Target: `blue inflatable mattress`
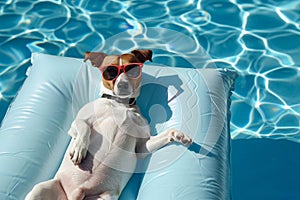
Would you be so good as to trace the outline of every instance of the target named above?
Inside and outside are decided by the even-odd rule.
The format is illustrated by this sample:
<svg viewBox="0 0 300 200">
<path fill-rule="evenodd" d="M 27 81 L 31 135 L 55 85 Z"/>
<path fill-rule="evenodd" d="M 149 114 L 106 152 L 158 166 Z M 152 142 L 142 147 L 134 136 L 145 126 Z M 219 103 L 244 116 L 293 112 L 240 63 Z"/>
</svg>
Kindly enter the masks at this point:
<svg viewBox="0 0 300 200">
<path fill-rule="evenodd" d="M 143 78 L 141 94 L 137 101 L 142 113 L 148 121 L 153 135 L 159 134 L 170 128 L 179 129 L 193 138 L 194 142 L 188 149 L 182 145 L 170 145 L 157 151 L 138 167 L 145 171 L 138 171 L 133 176 L 122 193 L 120 199 L 125 200 L 201 200 L 225 200 L 230 199 L 230 136 L 229 129 L 230 111 L 230 97 L 236 75 L 234 71 L 223 69 L 197 69 L 161 66 L 154 64 L 146 64 L 143 69 Z M 9 109 L 2 123 L 0 131 L 0 199 L 15 200 L 23 199 L 36 183 L 53 178 L 62 160 L 70 139 L 67 133 L 74 118 L 81 107 L 87 103 L 99 97 L 101 75 L 98 69 L 92 67 L 89 62 L 84 63 L 82 59 L 63 57 L 34 53 L 32 57 L 32 65 L 28 72 L 28 76 Z"/>
</svg>

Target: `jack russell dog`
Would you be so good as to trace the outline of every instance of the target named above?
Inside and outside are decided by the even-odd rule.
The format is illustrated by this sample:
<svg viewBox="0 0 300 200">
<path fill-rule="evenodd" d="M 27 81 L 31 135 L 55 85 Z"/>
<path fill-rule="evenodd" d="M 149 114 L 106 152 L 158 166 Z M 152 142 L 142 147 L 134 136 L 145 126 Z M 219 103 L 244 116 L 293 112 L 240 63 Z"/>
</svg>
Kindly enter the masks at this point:
<svg viewBox="0 0 300 200">
<path fill-rule="evenodd" d="M 85 56 L 85 61 L 89 59 L 92 65 L 99 68 L 102 74 L 102 84 L 101 91 L 103 97 L 87 104 L 81 108 L 72 124 L 68 133 L 72 138 L 60 167 L 54 179 L 37 184 L 26 197 L 26 200 L 89 200 L 95 199 L 110 200 L 117 200 L 136 168 L 137 158 L 143 158 L 166 145 L 174 142 L 189 146 L 193 140 L 188 136 L 177 130 L 173 129 L 154 136 L 150 136 L 150 129 L 147 122 L 141 114 L 136 104 L 136 99 L 139 94 L 141 86 L 142 72 L 143 63 L 148 60 L 152 61 L 152 50 L 135 50 L 127 54 L 107 56 L 105 53 L 87 52 Z"/>
</svg>

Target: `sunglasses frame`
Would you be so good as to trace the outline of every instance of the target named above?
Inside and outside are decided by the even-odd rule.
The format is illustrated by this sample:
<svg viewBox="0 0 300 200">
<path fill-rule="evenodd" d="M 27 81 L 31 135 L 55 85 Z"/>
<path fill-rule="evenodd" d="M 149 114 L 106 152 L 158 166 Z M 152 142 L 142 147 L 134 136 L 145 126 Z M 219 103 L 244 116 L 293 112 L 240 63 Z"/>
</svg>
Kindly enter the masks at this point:
<svg viewBox="0 0 300 200">
<path fill-rule="evenodd" d="M 133 65 L 137 65 L 140 69 L 140 74 L 135 78 L 131 78 L 133 77 L 128 76 L 128 78 L 133 80 L 136 79 L 140 78 L 142 74 L 142 71 L 143 63 L 126 63 L 128 64 L 119 65 L 115 65 L 113 64 L 104 66 L 100 66 L 99 68 L 102 74 L 102 78 L 106 80 L 107 81 L 113 81 L 117 79 L 120 75 L 121 74 L 121 70 L 126 74 L 125 68 L 128 66 Z M 116 67 L 118 69 L 118 73 L 116 77 L 114 79 L 110 80 L 105 78 L 103 74 L 106 68 L 108 68 L 109 67 Z"/>
</svg>

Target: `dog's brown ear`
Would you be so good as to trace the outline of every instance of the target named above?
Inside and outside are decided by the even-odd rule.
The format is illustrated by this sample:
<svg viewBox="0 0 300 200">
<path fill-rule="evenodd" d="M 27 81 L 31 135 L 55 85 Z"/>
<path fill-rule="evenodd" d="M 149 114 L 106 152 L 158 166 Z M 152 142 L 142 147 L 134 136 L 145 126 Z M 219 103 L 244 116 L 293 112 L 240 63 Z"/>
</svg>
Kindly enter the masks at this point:
<svg viewBox="0 0 300 200">
<path fill-rule="evenodd" d="M 84 63 L 85 62 L 88 60 L 90 60 L 92 65 L 95 67 L 97 67 L 101 66 L 102 63 L 104 59 L 107 55 L 105 53 L 99 52 L 86 52 L 85 55 Z"/>
<path fill-rule="evenodd" d="M 152 62 L 152 50 L 134 50 L 130 52 L 135 55 L 135 56 L 139 61 L 140 62 L 144 63 L 144 62 L 148 60 Z"/>
</svg>

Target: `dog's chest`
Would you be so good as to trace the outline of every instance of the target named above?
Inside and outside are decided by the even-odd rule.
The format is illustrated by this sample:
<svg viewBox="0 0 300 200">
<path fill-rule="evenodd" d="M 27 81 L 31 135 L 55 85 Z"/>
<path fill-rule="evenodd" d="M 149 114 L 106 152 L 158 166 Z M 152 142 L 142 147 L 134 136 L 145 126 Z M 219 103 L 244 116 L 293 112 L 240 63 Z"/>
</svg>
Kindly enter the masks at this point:
<svg viewBox="0 0 300 200">
<path fill-rule="evenodd" d="M 94 116 L 93 129 L 100 133 L 104 136 L 111 138 L 115 138 L 115 134 L 128 135 L 137 138 L 143 138 L 149 136 L 149 126 L 147 122 L 143 117 L 137 110 L 135 107 L 129 107 L 119 103 L 109 100 L 102 100 L 100 104 L 96 106 L 96 111 Z"/>
</svg>

